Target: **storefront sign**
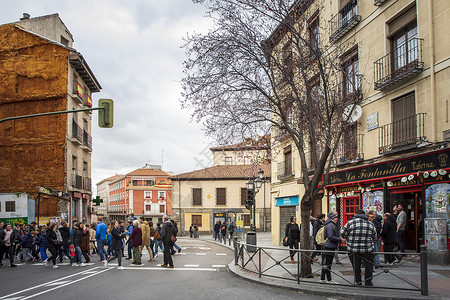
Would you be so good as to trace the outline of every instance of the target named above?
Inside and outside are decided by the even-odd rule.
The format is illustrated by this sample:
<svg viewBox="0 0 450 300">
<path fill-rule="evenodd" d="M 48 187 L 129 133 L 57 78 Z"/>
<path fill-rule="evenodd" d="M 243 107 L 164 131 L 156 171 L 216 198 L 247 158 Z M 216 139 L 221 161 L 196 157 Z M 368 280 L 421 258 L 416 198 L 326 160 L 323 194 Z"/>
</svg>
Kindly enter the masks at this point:
<svg viewBox="0 0 450 300">
<path fill-rule="evenodd" d="M 276 198 L 276 201 L 275 206 L 295 206 L 299 205 L 299 196 L 293 196 L 289 197 L 282 197 Z"/>
<path fill-rule="evenodd" d="M 345 170 L 333 173 L 330 174 L 330 184 L 339 184 L 349 182 L 374 179 L 411 173 L 415 173 L 419 171 L 423 171 L 450 167 L 450 149 L 446 149 L 441 151 L 426 154 L 382 163 L 359 168 L 355 169 Z"/>
<path fill-rule="evenodd" d="M 38 192 L 39 194 L 43 194 L 59 198 L 64 199 L 68 199 L 70 198 L 70 194 L 61 191 L 53 190 L 49 189 L 51 188 L 45 187 L 38 187 Z"/>
<path fill-rule="evenodd" d="M 81 198 L 81 193 L 77 192 L 72 192 L 72 197 L 75 198 Z"/>
</svg>

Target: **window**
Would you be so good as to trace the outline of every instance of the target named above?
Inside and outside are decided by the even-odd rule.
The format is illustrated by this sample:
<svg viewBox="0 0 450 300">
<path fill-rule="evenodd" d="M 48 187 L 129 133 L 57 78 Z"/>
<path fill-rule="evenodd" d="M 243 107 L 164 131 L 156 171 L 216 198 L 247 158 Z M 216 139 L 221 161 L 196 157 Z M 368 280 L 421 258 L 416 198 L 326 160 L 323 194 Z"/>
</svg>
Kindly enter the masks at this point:
<svg viewBox="0 0 450 300">
<path fill-rule="evenodd" d="M 74 217 L 78 217 L 79 211 L 79 202 L 80 201 L 72 199 L 72 216 Z"/>
<path fill-rule="evenodd" d="M 400 146 L 411 141 L 415 141 L 416 137 L 417 137 L 415 111 L 415 94 L 414 92 L 403 96 L 392 101 L 392 109 L 393 125 L 392 129 L 393 145 L 397 145 Z"/>
<path fill-rule="evenodd" d="M 191 218 L 191 224 L 195 225 L 199 227 L 203 226 L 202 225 L 202 215 L 192 215 Z"/>
<path fill-rule="evenodd" d="M 249 226 L 251 225 L 250 221 L 251 219 L 250 215 L 241 215 L 243 216 L 243 220 L 244 226 Z"/>
<path fill-rule="evenodd" d="M 241 188 L 241 205 L 246 205 L 247 197 L 248 197 L 247 188 Z"/>
<path fill-rule="evenodd" d="M 166 191 L 158 191 L 158 199 L 160 199 L 165 200 L 166 198 Z"/>
<path fill-rule="evenodd" d="M 225 165 L 232 165 L 232 157 L 225 157 Z"/>
<path fill-rule="evenodd" d="M 148 199 L 152 199 L 152 192 L 150 191 L 146 191 L 144 192 L 145 194 L 145 198 Z"/>
<path fill-rule="evenodd" d="M 247 165 L 251 165 L 252 163 L 252 157 L 250 156 L 245 156 L 244 159 L 244 164 Z"/>
<path fill-rule="evenodd" d="M 15 205 L 15 201 L 6 201 L 5 204 L 5 212 L 15 212 L 16 210 Z"/>
<path fill-rule="evenodd" d="M 145 201 L 144 203 L 144 207 L 145 213 L 150 213 L 152 209 L 152 207 L 151 209 L 152 203 L 149 201 Z"/>
<path fill-rule="evenodd" d="M 73 83 L 72 90 L 73 88 L 72 92 L 73 94 L 77 94 L 78 90 L 78 76 L 76 72 L 74 72 L 73 75 Z"/>
<path fill-rule="evenodd" d="M 283 46 L 282 53 L 282 67 L 281 82 L 290 81 L 292 81 L 294 73 L 293 63 L 293 59 L 291 43 L 290 41 Z"/>
<path fill-rule="evenodd" d="M 77 186 L 76 181 L 76 174 L 77 162 L 77 158 L 76 156 L 72 156 L 72 187 L 76 187 Z"/>
<path fill-rule="evenodd" d="M 68 41 L 65 37 L 61 36 L 61 44 L 62 44 L 67 47 L 69 46 L 69 39 Z"/>
<path fill-rule="evenodd" d="M 224 188 L 217 188 L 216 191 L 216 204 L 219 205 L 226 205 L 226 189 Z"/>
<path fill-rule="evenodd" d="M 200 188 L 194 188 L 193 191 L 193 205 L 202 205 L 202 189 Z"/>
<path fill-rule="evenodd" d="M 388 38 L 390 39 L 393 52 L 392 59 L 393 75 L 396 76 L 400 70 L 400 72 L 404 72 L 408 65 L 417 60 L 419 55 L 418 50 L 417 28 L 416 13 L 416 7 L 414 6 L 393 21 L 389 23 L 389 31 Z"/>
<path fill-rule="evenodd" d="M 356 48 L 348 53 L 348 54 L 344 56 L 343 61 L 342 67 L 343 71 L 343 86 L 344 96 L 356 95 L 359 90 L 360 83 L 359 74 L 359 68 L 358 49 Z"/>
<path fill-rule="evenodd" d="M 358 8 L 357 1 L 355 0 L 341 0 L 340 3 L 341 11 L 340 9 L 342 27 L 345 27 L 349 25 L 350 21 L 353 17 L 354 16 L 358 15 Z"/>
<path fill-rule="evenodd" d="M 166 207 L 165 203 L 161 204 L 159 206 L 159 212 L 164 214 L 165 212 L 165 207 Z"/>
<path fill-rule="evenodd" d="M 284 175 L 288 175 L 292 174 L 292 149 L 290 144 L 288 147 L 284 148 Z"/>
<path fill-rule="evenodd" d="M 320 32 L 318 12 L 311 18 L 311 20 L 309 23 L 308 32 L 309 30 L 309 45 L 310 49 L 314 50 L 318 50 L 320 47 Z"/>
</svg>

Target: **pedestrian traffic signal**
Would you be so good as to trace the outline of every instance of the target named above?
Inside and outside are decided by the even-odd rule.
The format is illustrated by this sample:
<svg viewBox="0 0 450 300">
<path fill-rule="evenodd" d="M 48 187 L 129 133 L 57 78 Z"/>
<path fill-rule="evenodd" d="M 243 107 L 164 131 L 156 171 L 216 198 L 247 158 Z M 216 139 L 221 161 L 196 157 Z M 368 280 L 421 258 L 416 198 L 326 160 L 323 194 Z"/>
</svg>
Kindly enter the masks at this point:
<svg viewBox="0 0 450 300">
<path fill-rule="evenodd" d="M 99 109 L 98 119 L 98 123 L 99 127 L 104 128 L 109 128 L 113 127 L 113 100 L 111 99 L 100 99 L 98 103 L 99 107 L 104 107 L 101 109 Z"/>
</svg>

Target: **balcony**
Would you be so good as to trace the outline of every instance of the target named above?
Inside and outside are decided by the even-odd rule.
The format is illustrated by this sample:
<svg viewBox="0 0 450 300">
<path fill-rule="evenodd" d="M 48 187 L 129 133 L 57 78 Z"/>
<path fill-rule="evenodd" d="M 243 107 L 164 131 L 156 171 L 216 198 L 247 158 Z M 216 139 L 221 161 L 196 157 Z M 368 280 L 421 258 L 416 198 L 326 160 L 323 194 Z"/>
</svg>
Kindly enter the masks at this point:
<svg viewBox="0 0 450 300">
<path fill-rule="evenodd" d="M 355 163 L 364 160 L 363 147 L 363 140 L 364 134 L 359 134 L 354 137 L 356 138 L 350 139 L 342 140 L 338 146 L 336 150 L 335 159 L 335 164 L 340 165 L 350 163 Z"/>
<path fill-rule="evenodd" d="M 379 127 L 379 155 L 387 154 L 401 151 L 416 148 L 427 141 L 425 134 L 424 136 L 425 122 L 425 113 L 420 113 L 409 117 L 386 125 Z"/>
<path fill-rule="evenodd" d="M 330 36 L 329 41 L 332 43 L 338 40 L 342 37 L 349 31 L 353 28 L 361 21 L 361 17 L 358 13 L 358 4 L 356 0 L 349 2 L 341 11 L 330 20 Z"/>
<path fill-rule="evenodd" d="M 92 137 L 85 131 L 83 131 L 83 148 L 91 151 L 92 149 Z"/>
<path fill-rule="evenodd" d="M 374 66 L 375 90 L 382 90 L 400 81 L 413 75 L 418 72 L 422 71 L 424 67 L 424 63 L 422 59 L 422 55 L 423 39 L 417 38 L 413 38 L 396 48 L 390 53 L 374 62 Z"/>
<path fill-rule="evenodd" d="M 91 179 L 86 177 L 84 177 L 83 180 L 83 189 L 87 191 L 91 191 Z"/>
<path fill-rule="evenodd" d="M 374 5 L 376 6 L 380 6 L 385 2 L 387 1 L 385 0 L 374 0 Z"/>
<path fill-rule="evenodd" d="M 294 176 L 293 167 L 294 162 L 293 164 L 294 159 L 290 159 L 292 160 L 289 160 L 278 163 L 277 168 L 277 179 L 280 180 L 284 180 Z"/>
<path fill-rule="evenodd" d="M 81 190 L 83 187 L 83 180 L 82 176 L 78 175 L 72 174 L 72 185 L 70 185 L 74 188 L 79 189 Z"/>
<path fill-rule="evenodd" d="M 83 131 L 79 125 L 75 122 L 73 120 L 72 125 L 72 134 L 71 141 L 74 142 L 75 142 L 81 145 L 83 141 Z"/>
</svg>

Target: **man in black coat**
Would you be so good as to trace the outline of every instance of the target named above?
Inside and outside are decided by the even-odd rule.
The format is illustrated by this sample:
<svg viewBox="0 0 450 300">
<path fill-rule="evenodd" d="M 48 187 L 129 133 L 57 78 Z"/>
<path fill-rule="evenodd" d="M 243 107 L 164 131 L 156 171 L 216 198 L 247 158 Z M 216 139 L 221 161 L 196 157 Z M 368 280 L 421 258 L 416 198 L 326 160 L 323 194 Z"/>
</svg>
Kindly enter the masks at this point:
<svg viewBox="0 0 450 300">
<path fill-rule="evenodd" d="M 160 239 L 163 243 L 164 245 L 164 264 L 161 265 L 161 267 L 174 268 L 173 261 L 171 255 L 171 250 L 173 246 L 174 242 L 172 240 L 172 235 L 175 239 L 176 233 L 177 233 L 175 228 L 171 222 L 169 221 L 169 217 L 166 215 L 164 215 L 163 218 L 164 223 L 161 229 L 160 235 Z"/>
<path fill-rule="evenodd" d="M 384 218 L 384 222 L 383 227 L 381 232 L 381 236 L 383 240 L 384 246 L 384 252 L 393 252 L 394 250 L 394 246 L 396 242 L 396 228 L 397 230 L 396 220 L 395 216 L 394 216 L 389 213 L 385 213 Z M 389 264 L 393 264 L 395 260 L 395 256 L 392 254 L 385 254 L 385 262 Z"/>
</svg>

